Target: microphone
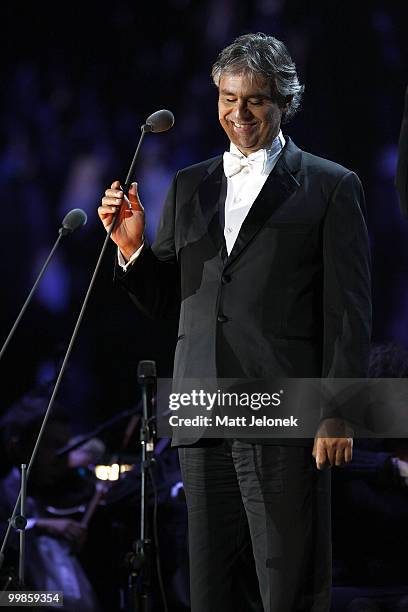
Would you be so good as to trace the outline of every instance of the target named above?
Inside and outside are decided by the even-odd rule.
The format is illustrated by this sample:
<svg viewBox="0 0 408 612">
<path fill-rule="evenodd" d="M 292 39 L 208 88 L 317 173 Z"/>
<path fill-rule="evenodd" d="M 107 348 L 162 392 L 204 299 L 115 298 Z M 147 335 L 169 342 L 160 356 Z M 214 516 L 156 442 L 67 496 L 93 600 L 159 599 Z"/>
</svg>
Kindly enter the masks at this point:
<svg viewBox="0 0 408 612">
<path fill-rule="evenodd" d="M 142 386 L 150 385 L 154 384 L 157 376 L 156 371 L 156 365 L 154 361 L 146 360 L 138 362 L 137 375 L 138 384 Z"/>
<path fill-rule="evenodd" d="M 78 228 L 86 224 L 87 220 L 87 214 L 81 209 L 77 208 L 68 212 L 64 218 L 62 222 L 62 226 L 59 230 L 59 233 L 64 236 L 74 232 Z"/>
<path fill-rule="evenodd" d="M 142 392 L 142 416 L 141 439 L 142 443 L 146 444 L 146 452 L 153 452 L 156 433 L 154 423 L 154 416 L 153 412 L 154 398 L 157 377 L 156 370 L 156 362 L 148 360 L 143 360 L 138 363 L 137 372 L 137 380 Z"/>
<path fill-rule="evenodd" d="M 131 185 L 134 169 L 144 135 L 149 132 L 154 133 L 160 133 L 169 130 L 174 124 L 175 119 L 173 113 L 167 109 L 162 109 L 155 112 L 149 116 L 141 127 L 141 135 L 132 161 L 123 187 L 124 193 L 127 193 Z M 110 236 L 116 224 L 117 215 L 116 215 L 111 226 L 108 236 Z"/>
<path fill-rule="evenodd" d="M 85 224 L 87 220 L 87 214 L 81 209 L 76 209 L 70 210 L 64 218 L 58 233 L 58 237 L 38 275 L 36 280 L 13 325 L 0 351 L 0 361 L 3 356 L 5 351 L 15 332 L 19 324 L 21 319 L 25 312 L 42 277 L 62 237 L 66 236 Z"/>
<path fill-rule="evenodd" d="M 175 120 L 173 113 L 170 110 L 163 109 L 153 113 L 148 117 L 144 126 L 142 126 L 143 131 L 157 133 L 166 131 L 173 127 Z"/>
</svg>

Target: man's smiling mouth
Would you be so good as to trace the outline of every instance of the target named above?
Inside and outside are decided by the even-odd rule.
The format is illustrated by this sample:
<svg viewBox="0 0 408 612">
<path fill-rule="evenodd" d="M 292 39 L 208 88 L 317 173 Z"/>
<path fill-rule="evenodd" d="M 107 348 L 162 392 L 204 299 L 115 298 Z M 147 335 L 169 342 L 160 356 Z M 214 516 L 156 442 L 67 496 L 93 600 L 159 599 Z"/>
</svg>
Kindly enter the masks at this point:
<svg viewBox="0 0 408 612">
<path fill-rule="evenodd" d="M 256 123 L 252 122 L 253 123 L 239 123 L 232 121 L 231 122 L 233 127 L 236 129 L 243 131 L 248 131 L 256 126 Z"/>
</svg>

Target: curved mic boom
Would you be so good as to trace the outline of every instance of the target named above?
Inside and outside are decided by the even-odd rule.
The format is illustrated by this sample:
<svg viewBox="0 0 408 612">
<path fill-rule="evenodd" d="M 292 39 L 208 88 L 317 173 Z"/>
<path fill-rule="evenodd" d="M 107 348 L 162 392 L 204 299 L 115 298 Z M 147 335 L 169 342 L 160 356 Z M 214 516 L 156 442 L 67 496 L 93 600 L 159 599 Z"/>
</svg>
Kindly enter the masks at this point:
<svg viewBox="0 0 408 612">
<path fill-rule="evenodd" d="M 144 136 L 147 132 L 156 133 L 163 132 L 169 130 L 174 124 L 175 119 L 173 113 L 167 109 L 162 109 L 151 114 L 147 119 L 145 124 L 141 126 L 141 135 L 123 187 L 124 192 L 127 194 L 130 187 L 135 165 Z M 108 233 L 109 238 L 114 228 L 117 217 L 116 215 Z"/>
</svg>

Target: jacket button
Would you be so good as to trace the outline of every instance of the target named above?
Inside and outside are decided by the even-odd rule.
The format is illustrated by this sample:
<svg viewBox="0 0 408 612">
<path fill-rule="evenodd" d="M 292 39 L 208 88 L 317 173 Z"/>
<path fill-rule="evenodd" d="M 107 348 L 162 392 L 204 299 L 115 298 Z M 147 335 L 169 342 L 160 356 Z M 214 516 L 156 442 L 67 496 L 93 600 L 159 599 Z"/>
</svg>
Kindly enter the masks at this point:
<svg viewBox="0 0 408 612">
<path fill-rule="evenodd" d="M 230 282 L 231 280 L 231 276 L 227 274 L 223 274 L 225 275 L 222 275 L 221 280 L 222 284 L 224 284 L 224 285 Z"/>
<path fill-rule="evenodd" d="M 228 321 L 228 317 L 224 316 L 226 315 L 220 314 L 217 316 L 217 320 L 219 323 L 223 323 Z"/>
</svg>

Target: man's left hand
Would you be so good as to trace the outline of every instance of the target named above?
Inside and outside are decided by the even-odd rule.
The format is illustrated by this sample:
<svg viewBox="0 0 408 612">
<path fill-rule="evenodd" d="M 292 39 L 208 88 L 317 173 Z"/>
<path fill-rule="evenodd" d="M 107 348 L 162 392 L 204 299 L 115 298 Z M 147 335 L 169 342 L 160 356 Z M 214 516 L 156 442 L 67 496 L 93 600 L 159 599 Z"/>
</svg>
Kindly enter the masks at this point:
<svg viewBox="0 0 408 612">
<path fill-rule="evenodd" d="M 353 438 L 338 438 L 328 437 L 330 438 L 315 437 L 312 454 L 316 461 L 316 467 L 320 470 L 330 466 L 340 466 L 352 460 Z"/>
<path fill-rule="evenodd" d="M 328 418 L 321 423 L 315 437 L 312 454 L 316 461 L 317 468 L 321 470 L 327 467 L 340 466 L 351 461 L 352 457 L 353 441 L 353 431 L 350 425 L 346 421 L 336 418 Z"/>
</svg>

